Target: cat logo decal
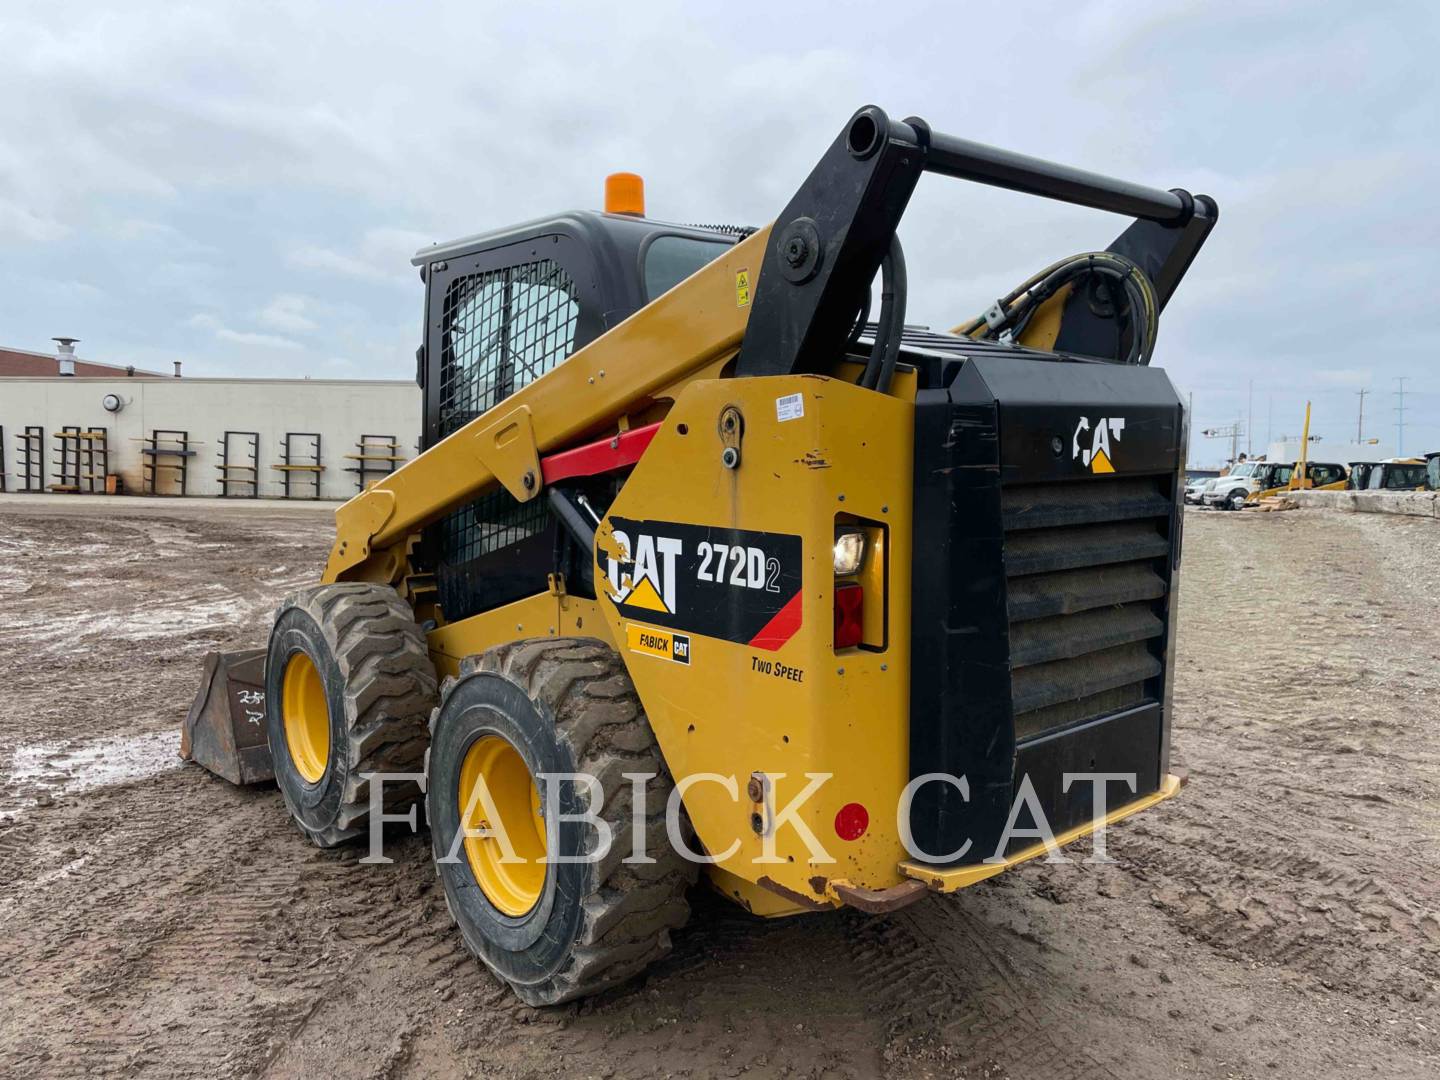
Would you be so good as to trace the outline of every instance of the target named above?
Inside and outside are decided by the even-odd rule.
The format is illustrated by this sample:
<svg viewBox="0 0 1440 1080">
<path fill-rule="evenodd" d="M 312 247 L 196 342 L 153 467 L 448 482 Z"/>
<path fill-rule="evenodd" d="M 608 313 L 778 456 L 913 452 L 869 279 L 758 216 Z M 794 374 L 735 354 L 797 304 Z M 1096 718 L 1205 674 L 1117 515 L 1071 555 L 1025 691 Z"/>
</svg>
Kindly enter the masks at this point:
<svg viewBox="0 0 1440 1080">
<path fill-rule="evenodd" d="M 1124 417 L 1100 417 L 1092 428 L 1090 418 L 1083 416 L 1079 419 L 1072 438 L 1072 460 L 1077 460 L 1091 472 L 1098 474 L 1115 472 L 1112 445 L 1120 443 L 1126 424 Z"/>
</svg>

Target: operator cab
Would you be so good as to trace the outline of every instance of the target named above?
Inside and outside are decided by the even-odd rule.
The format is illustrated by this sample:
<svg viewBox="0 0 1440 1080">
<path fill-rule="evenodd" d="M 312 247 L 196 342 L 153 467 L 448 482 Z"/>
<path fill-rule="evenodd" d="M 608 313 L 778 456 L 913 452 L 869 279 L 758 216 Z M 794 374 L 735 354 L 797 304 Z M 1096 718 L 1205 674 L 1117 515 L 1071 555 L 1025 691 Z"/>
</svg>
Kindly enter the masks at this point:
<svg viewBox="0 0 1440 1080">
<path fill-rule="evenodd" d="M 424 249 L 412 258 L 427 286 L 424 343 L 417 355 L 417 378 L 425 398 L 424 448 L 428 448 L 553 367 L 716 258 L 751 230 L 737 227 L 699 227 L 664 223 L 626 214 L 574 211 Z"/>
<path fill-rule="evenodd" d="M 1425 461 L 1417 459 L 1390 459 L 1376 464 L 1369 473 L 1365 486 L 1367 490 L 1401 491 L 1423 489 L 1427 482 L 1427 471 Z"/>
<path fill-rule="evenodd" d="M 1288 487 L 1294 472 L 1294 463 L 1272 462 L 1259 462 L 1253 477 L 1256 492 L 1270 492 L 1276 489 Z"/>
<path fill-rule="evenodd" d="M 1376 468 L 1378 463 L 1373 461 L 1358 461 L 1349 463 L 1349 488 L 1355 490 L 1364 490 L 1367 486 L 1370 474 Z"/>
<path fill-rule="evenodd" d="M 426 284 L 423 344 L 417 352 L 417 378 L 423 397 L 422 449 L 426 450 L 544 374 L 712 261 L 753 230 L 745 227 L 680 225 L 645 219 L 639 177 L 616 200 L 612 177 L 607 183 L 607 212 L 573 211 L 423 249 L 412 258 Z M 434 574 L 440 607 L 449 622 L 531 595 L 537 574 L 542 581 L 560 553 L 571 592 L 592 594 L 590 553 L 574 551 L 541 500 L 520 504 L 502 487 L 455 510 L 427 528 L 416 560 Z M 598 487 L 587 493 L 603 507 L 614 493 Z M 601 481 L 613 487 L 617 476 Z"/>
<path fill-rule="evenodd" d="M 1333 489 L 1344 486 L 1348 478 L 1348 471 L 1344 465 L 1338 463 L 1308 462 L 1306 472 L 1306 482 L 1303 486 L 1308 488 L 1321 489 Z"/>
</svg>

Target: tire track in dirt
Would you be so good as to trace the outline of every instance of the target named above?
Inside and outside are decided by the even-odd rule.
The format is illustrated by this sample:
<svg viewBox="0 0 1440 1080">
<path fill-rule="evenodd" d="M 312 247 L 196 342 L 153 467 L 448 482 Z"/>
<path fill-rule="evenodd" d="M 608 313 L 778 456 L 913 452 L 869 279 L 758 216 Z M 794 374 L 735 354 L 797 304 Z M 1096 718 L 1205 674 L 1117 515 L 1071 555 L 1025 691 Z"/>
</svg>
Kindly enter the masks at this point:
<svg viewBox="0 0 1440 1080">
<path fill-rule="evenodd" d="M 1195 763 L 1195 781 L 1169 814 L 1146 817 L 1122 834 L 1121 847 L 1152 884 L 1152 897 L 1184 932 L 1229 956 L 1294 970 L 1352 994 L 1421 1001 L 1440 980 L 1440 886 L 1433 872 L 1436 818 L 1424 808 L 1435 792 L 1437 716 L 1431 634 L 1398 635 L 1393 628 L 1422 622 L 1412 607 L 1433 602 L 1434 592 L 1360 571 L 1372 565 L 1357 516 L 1304 514 L 1189 516 L 1186 529 L 1205 529 L 1208 543 L 1187 551 L 1179 648 L 1187 663 L 1177 696 L 1177 710 L 1198 717 L 1176 740 L 1187 762 Z M 1205 587 L 1239 580 L 1254 586 L 1225 592 L 1224 636 L 1208 632 Z M 1279 628 L 1284 642 L 1277 645 L 1277 610 L 1287 597 L 1307 598 Z M 1385 539 L 1394 547 L 1434 540 L 1401 529 Z M 1247 643 L 1237 659 L 1235 641 Z"/>
<path fill-rule="evenodd" d="M 859 981 L 884 990 L 874 1002 L 889 1019 L 885 1061 L 891 1073 L 926 1066 L 943 1073 L 962 1066 L 981 1075 L 1043 1076 L 1060 1080 L 1089 1080 L 1117 1075 L 1073 1041 L 1074 1019 L 1056 1011 L 1031 983 L 1031 972 L 1022 971 L 991 941 L 994 929 L 975 917 L 961 898 L 929 898 L 920 905 L 891 917 L 870 920 L 847 915 Z"/>
</svg>

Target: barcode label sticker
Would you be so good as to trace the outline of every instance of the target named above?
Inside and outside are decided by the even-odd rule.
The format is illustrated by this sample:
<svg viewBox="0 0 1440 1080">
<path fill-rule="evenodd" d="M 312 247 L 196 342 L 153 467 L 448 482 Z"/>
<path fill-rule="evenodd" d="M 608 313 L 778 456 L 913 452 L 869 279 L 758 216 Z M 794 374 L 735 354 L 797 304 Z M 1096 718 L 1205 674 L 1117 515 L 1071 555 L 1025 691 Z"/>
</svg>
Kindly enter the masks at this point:
<svg viewBox="0 0 1440 1080">
<path fill-rule="evenodd" d="M 777 421 L 782 422 L 802 418 L 804 414 L 803 396 L 800 392 L 776 398 L 776 405 Z"/>
</svg>

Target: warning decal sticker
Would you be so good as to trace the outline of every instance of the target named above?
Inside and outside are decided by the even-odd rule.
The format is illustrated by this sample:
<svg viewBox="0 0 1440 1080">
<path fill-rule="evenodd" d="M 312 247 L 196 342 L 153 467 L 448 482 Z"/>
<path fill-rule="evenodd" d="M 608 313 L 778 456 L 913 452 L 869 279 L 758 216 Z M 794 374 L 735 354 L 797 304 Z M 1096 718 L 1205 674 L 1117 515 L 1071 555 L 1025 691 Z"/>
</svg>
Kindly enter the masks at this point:
<svg viewBox="0 0 1440 1080">
<path fill-rule="evenodd" d="M 741 269 L 736 272 L 736 289 L 737 307 L 743 307 L 750 304 L 750 280 L 748 269 Z"/>
<path fill-rule="evenodd" d="M 597 545 L 597 560 L 603 575 L 604 592 L 624 616 L 672 629 L 708 636 L 773 651 L 786 644 L 802 624 L 801 566 L 802 540 L 795 535 L 665 522 L 611 518 L 615 551 L 608 553 Z"/>
</svg>

